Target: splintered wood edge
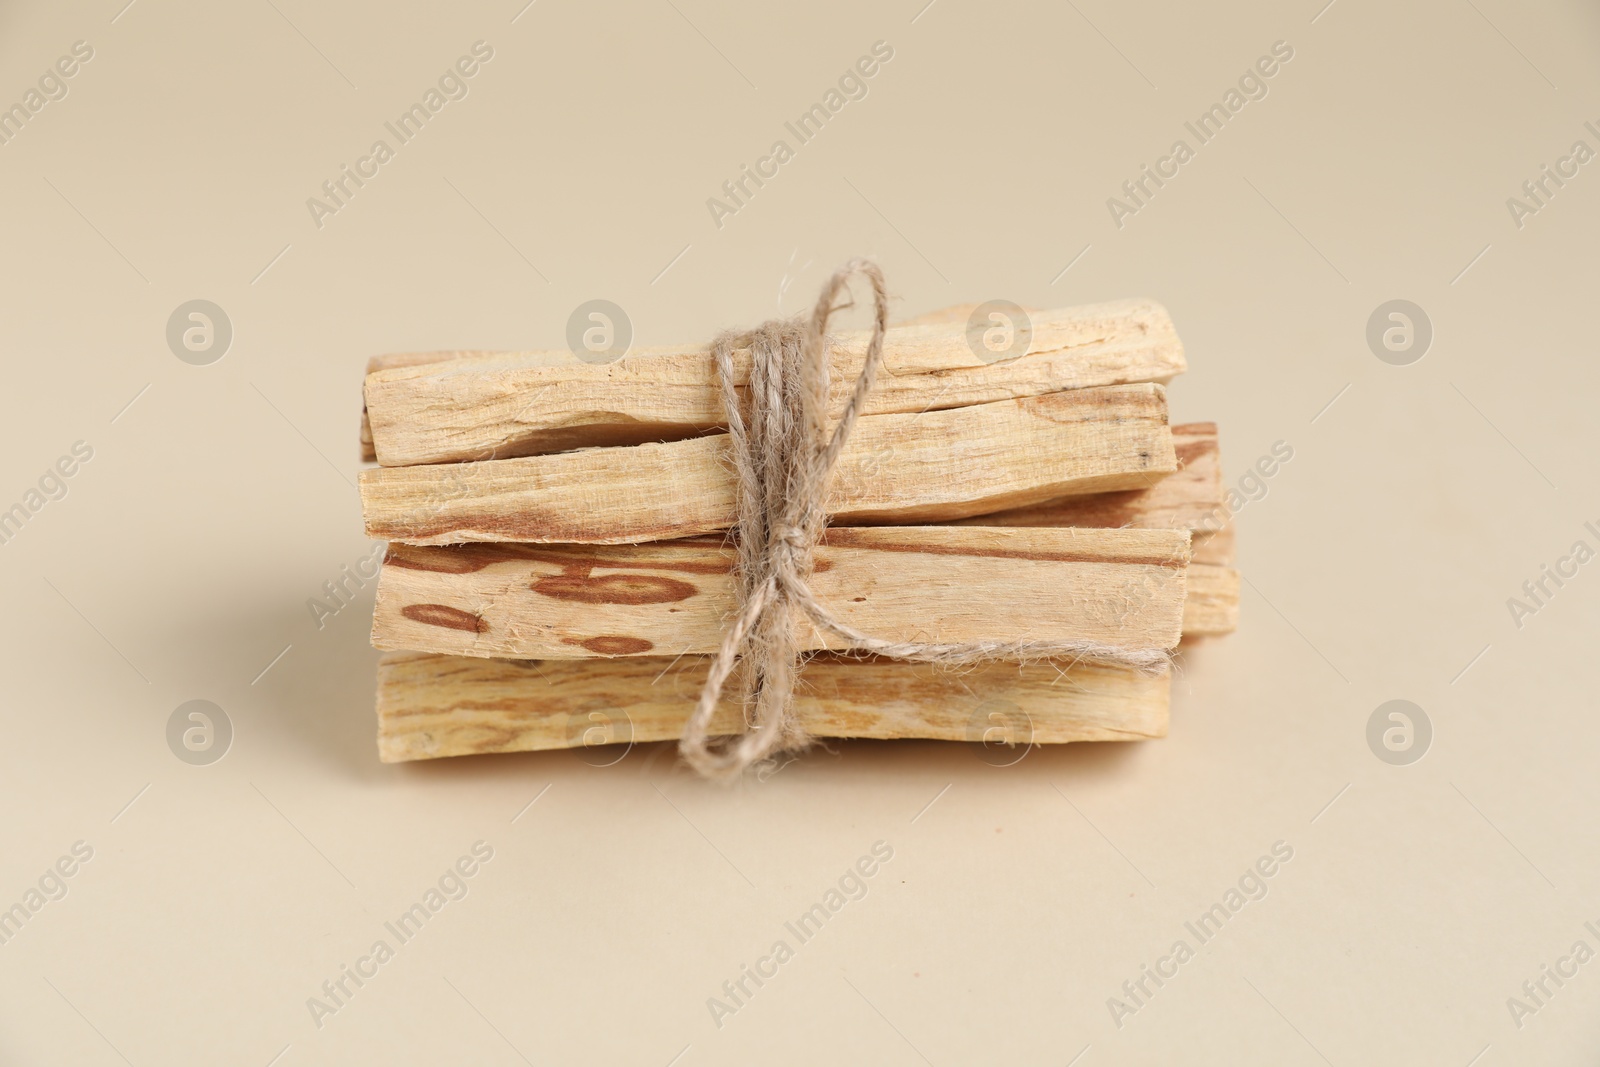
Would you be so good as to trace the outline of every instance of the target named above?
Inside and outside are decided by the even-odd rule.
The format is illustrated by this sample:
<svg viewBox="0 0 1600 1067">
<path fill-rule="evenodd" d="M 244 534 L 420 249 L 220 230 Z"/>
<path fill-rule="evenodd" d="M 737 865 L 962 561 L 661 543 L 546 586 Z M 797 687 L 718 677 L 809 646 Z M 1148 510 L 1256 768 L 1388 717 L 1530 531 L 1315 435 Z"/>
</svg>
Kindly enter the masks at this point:
<svg viewBox="0 0 1600 1067">
<path fill-rule="evenodd" d="M 504 354 L 481 350 L 439 350 L 428 352 L 408 352 L 373 355 L 367 360 L 363 377 L 391 368 L 446 363 Z M 892 327 L 914 327 L 959 322 L 968 319 L 980 304 L 973 302 L 944 308 L 899 320 Z M 377 459 L 371 425 L 363 396 L 359 430 L 360 457 L 362 461 L 375 463 Z M 1163 305 L 1140 297 L 1123 302 L 1133 305 L 1147 305 L 1156 309 L 1171 323 Z M 1209 424 L 1214 436 L 1216 424 Z M 1195 429 L 1207 424 L 1194 424 Z M 1175 434 L 1181 427 L 1173 427 Z M 1108 306 L 1104 304 L 1090 307 Z"/>
<path fill-rule="evenodd" d="M 497 411 L 508 384 L 480 383 L 487 392 L 465 386 L 459 412 L 481 411 L 481 422 L 463 439 L 464 425 L 434 426 L 450 393 L 450 380 L 511 374 L 532 389 L 540 382 L 579 390 L 606 389 L 610 374 L 590 380 L 600 369 L 561 350 L 532 352 L 445 351 L 377 356 L 369 360 L 363 388 L 362 456 L 395 466 L 506 457 L 692 436 L 715 428 L 714 383 L 710 380 L 705 345 L 641 348 L 614 366 L 628 365 L 625 381 L 612 383 L 612 398 L 583 400 L 602 405 L 590 419 L 544 421 Z M 867 413 L 914 412 L 1049 392 L 1051 377 L 1068 374 L 1055 388 L 1134 382 L 1166 382 L 1186 368 L 1181 342 L 1165 308 L 1152 300 L 1131 299 L 1033 311 L 1034 344 L 1022 357 L 991 363 L 967 350 L 973 342 L 954 321 L 891 326 L 885 351 L 891 373 L 887 381 L 913 390 L 902 397 L 900 387 L 878 391 L 886 406 L 871 402 Z M 648 375 L 640 375 L 656 355 L 672 361 L 658 371 L 680 387 L 690 384 L 704 394 L 703 403 L 666 405 L 622 399 L 637 391 L 648 394 Z M 865 350 L 866 331 L 835 334 L 830 348 L 848 363 Z M 966 384 L 944 377 L 950 370 L 979 375 Z M 1066 359 L 1074 369 L 1069 373 L 1054 361 Z M 663 419 L 658 433 L 647 426 Z M 896 373 L 894 360 L 908 363 Z"/>
</svg>

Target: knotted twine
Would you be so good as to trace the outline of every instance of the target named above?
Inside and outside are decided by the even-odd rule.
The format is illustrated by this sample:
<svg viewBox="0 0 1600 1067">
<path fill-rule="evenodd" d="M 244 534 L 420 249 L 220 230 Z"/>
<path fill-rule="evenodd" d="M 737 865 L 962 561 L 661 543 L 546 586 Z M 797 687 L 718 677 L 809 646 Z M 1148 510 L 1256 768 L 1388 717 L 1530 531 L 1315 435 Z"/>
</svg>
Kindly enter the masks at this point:
<svg viewBox="0 0 1600 1067">
<path fill-rule="evenodd" d="M 809 319 L 772 320 L 746 332 L 728 331 L 711 343 L 733 452 L 737 490 L 735 589 L 739 606 L 727 627 L 679 746 L 684 760 L 705 777 L 730 778 L 782 752 L 806 747 L 809 738 L 793 709 L 793 693 L 801 662 L 798 626 L 806 618 L 819 630 L 843 642 L 847 652 L 959 666 L 997 659 L 1025 662 L 1051 658 L 1091 662 L 1156 674 L 1170 666 L 1170 655 L 1160 648 L 1131 649 L 1085 640 L 989 641 L 966 643 L 895 642 L 867 635 L 835 618 L 810 591 L 814 549 L 827 523 L 826 503 L 832 471 L 880 370 L 888 314 L 885 278 L 876 263 L 857 259 L 835 272 L 823 289 Z M 853 391 L 830 435 L 826 427 L 829 387 L 826 329 L 831 316 L 842 307 L 836 300 L 856 273 L 870 281 L 875 305 L 872 336 Z M 727 680 L 741 667 L 747 731 L 714 748 L 707 730 Z M 749 349 L 748 419 L 735 384 L 734 350 Z"/>
</svg>

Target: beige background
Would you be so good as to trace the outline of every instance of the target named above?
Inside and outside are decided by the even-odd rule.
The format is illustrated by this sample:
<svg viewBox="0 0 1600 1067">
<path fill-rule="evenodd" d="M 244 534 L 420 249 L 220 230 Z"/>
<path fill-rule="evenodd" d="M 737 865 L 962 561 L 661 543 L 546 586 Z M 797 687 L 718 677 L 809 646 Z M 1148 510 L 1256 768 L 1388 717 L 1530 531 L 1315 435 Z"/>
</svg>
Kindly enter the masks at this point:
<svg viewBox="0 0 1600 1067">
<path fill-rule="evenodd" d="M 1593 658 L 1600 573 L 1588 566 L 1519 631 L 1505 602 L 1599 520 L 1593 320 L 1600 167 L 1589 165 L 1519 231 L 1504 202 L 1600 121 L 1593 7 L 1492 1 L 1127 4 L 820 3 L 768 9 L 705 0 L 364 5 L 99 0 L 0 8 L 0 101 L 11 103 L 79 39 L 95 56 L 0 154 L 4 220 L 0 506 L 10 506 L 80 438 L 95 456 L 0 554 L 5 749 L 0 761 L 0 908 L 16 901 L 78 839 L 95 855 L 0 953 L 0 1063 L 612 1063 L 1443 1064 L 1589 1063 L 1600 1037 L 1600 964 L 1588 964 L 1518 1029 L 1505 1002 L 1600 920 Z M 366 552 L 353 483 L 361 364 L 370 353 L 437 347 L 556 347 L 578 302 L 604 296 L 628 309 L 639 342 L 683 342 L 809 304 L 826 272 L 855 253 L 881 260 L 904 314 L 992 296 L 1048 306 L 1147 294 L 1171 308 L 1193 368 L 1171 390 L 1174 420 L 1218 419 L 1231 480 L 1282 439 L 1295 455 L 1239 517 L 1244 629 L 1186 655 L 1166 741 L 1036 752 L 1003 771 L 948 743 L 843 744 L 732 793 L 702 786 L 654 750 L 597 770 L 571 752 L 384 767 L 374 757 L 369 593 L 317 630 L 305 601 Z M 496 850 L 470 887 L 319 1030 L 305 1003 L 478 839 Z M 704 203 L 881 38 L 896 54 L 855 101 L 719 231 Z M 429 126 L 319 230 L 304 204 L 480 38 L 495 57 Z M 705 1004 L 880 838 L 895 857 L 854 901 L 719 1030 Z M 1280 39 L 1295 58 L 1121 230 L 1104 203 Z M 1252 903 L 1119 1030 L 1107 1002 L 1280 839 L 1295 855 Z M 1410 367 L 1380 363 L 1363 339 L 1369 313 L 1393 297 L 1420 303 L 1435 326 L 1431 351 Z M 166 748 L 167 716 L 193 697 L 221 704 L 236 732 L 222 762 L 189 767 Z M 193 297 L 220 303 L 236 333 L 220 363 L 191 367 L 167 350 L 166 318 Z M 1425 708 L 1435 737 L 1420 763 L 1389 767 L 1366 747 L 1368 715 L 1394 697 Z"/>
</svg>

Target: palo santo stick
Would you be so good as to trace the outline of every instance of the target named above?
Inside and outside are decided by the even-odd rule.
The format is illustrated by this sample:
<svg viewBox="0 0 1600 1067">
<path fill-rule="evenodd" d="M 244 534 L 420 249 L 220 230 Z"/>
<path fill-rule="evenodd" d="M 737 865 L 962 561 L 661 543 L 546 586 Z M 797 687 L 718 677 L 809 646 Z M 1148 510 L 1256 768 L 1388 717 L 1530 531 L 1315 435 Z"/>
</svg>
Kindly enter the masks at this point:
<svg viewBox="0 0 1600 1067">
<path fill-rule="evenodd" d="M 1235 563 L 1235 545 L 1234 528 L 1231 519 L 1222 528 L 1210 533 L 1192 533 L 1192 561 L 1231 566 Z"/>
<path fill-rule="evenodd" d="M 598 661 L 481 659 L 410 652 L 385 653 L 379 664 L 377 698 L 379 755 L 387 763 L 452 756 L 678 740 L 708 668 L 706 657 L 630 658 Z M 952 671 L 925 664 L 847 658 L 824 653 L 807 662 L 795 695 L 801 724 L 814 736 L 829 738 L 924 738 L 961 741 L 1002 740 L 1043 743 L 1131 740 L 1166 736 L 1168 725 L 1170 675 L 1152 677 L 1091 665 L 991 664 L 971 670 Z M 724 700 L 710 726 L 715 734 L 741 733 L 745 726 L 738 705 Z"/>
<path fill-rule="evenodd" d="M 1205 422 L 1174 425 L 1171 430 L 1178 470 L 1147 488 L 1073 496 L 1036 505 L 956 520 L 959 524 L 993 526 L 1048 527 L 1061 526 L 1189 529 L 1198 533 L 1217 528 L 1226 518 L 1216 423 Z"/>
<path fill-rule="evenodd" d="M 613 363 L 587 364 L 564 352 L 410 354 L 379 359 L 365 382 L 366 417 L 377 460 L 387 466 L 515 457 L 589 447 L 678 439 L 725 427 L 715 367 L 704 345 L 643 350 Z M 1164 382 L 1185 369 L 1182 347 L 1164 308 L 1149 301 L 1133 300 L 1032 313 L 1030 346 L 1022 356 L 986 363 L 974 353 L 964 321 L 893 327 L 886 333 L 883 369 L 862 414 L 887 414 L 947 409 L 1078 388 L 1140 382 Z M 861 368 L 869 333 L 839 334 L 830 348 L 833 417 L 837 416 Z M 749 372 L 748 352 L 735 352 L 735 379 L 742 384 Z"/>
<path fill-rule="evenodd" d="M 443 351 L 427 353 L 402 353 L 369 357 L 365 373 L 369 375 L 376 371 L 392 367 L 405 367 L 428 363 L 449 361 L 482 354 L 468 351 Z M 359 441 L 362 460 L 368 462 L 376 461 L 376 454 L 369 417 L 363 400 L 360 424 Z"/>
<path fill-rule="evenodd" d="M 1183 628 L 1185 638 L 1220 635 L 1235 632 L 1239 621 L 1241 575 L 1234 565 L 1234 528 L 1230 518 L 1222 528 L 1213 532 L 1192 535 L 1191 556 L 1184 609 Z"/>
<path fill-rule="evenodd" d="M 1182 634 L 1188 531 L 945 527 L 829 528 L 816 551 L 811 590 L 842 623 L 890 641 L 937 643 L 1081 639 L 1132 648 L 1173 648 Z M 738 606 L 732 574 L 735 553 L 722 537 L 628 546 L 522 545 L 392 546 L 379 578 L 372 640 L 376 647 L 485 657 L 568 658 L 713 653 Z M 847 647 L 844 642 L 806 623 L 798 639 L 803 650 Z"/>
<path fill-rule="evenodd" d="M 1161 385 L 1139 384 L 1075 390 L 927 413 L 860 417 L 833 473 L 827 508 L 836 522 L 860 524 L 912 524 L 959 518 L 1080 493 L 1147 487 L 1177 467 Z M 729 528 L 737 515 L 731 448 L 726 434 L 677 441 L 472 463 L 370 468 L 359 475 L 368 536 L 416 544 L 446 544 L 476 541 L 613 544 L 689 536 Z"/>
<path fill-rule="evenodd" d="M 1238 626 L 1240 574 L 1232 567 L 1213 564 L 1191 563 L 1188 569 L 1186 596 L 1183 606 L 1182 627 L 1184 637 L 1220 635 L 1233 632 Z"/>
<path fill-rule="evenodd" d="M 1237 627 L 1240 577 L 1232 565 L 1234 558 L 1233 524 L 1224 497 L 1215 423 L 1192 423 L 1171 427 L 1180 469 L 1147 489 L 1072 497 L 1040 505 L 955 521 L 952 525 L 1036 527 L 1075 526 L 1188 529 L 1192 531 L 1191 560 L 1183 619 L 1183 636 L 1209 636 L 1233 632 Z"/>
</svg>

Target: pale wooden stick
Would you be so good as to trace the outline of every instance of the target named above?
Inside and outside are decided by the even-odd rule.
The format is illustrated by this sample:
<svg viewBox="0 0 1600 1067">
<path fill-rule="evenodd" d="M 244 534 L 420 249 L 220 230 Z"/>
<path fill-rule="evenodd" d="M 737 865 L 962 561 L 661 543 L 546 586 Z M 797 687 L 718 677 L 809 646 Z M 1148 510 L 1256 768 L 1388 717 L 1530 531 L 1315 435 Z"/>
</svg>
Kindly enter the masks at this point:
<svg viewBox="0 0 1600 1067">
<path fill-rule="evenodd" d="M 1186 594 L 1182 615 L 1182 631 L 1184 637 L 1214 636 L 1233 632 L 1238 626 L 1240 575 L 1233 567 L 1192 562 L 1188 568 Z"/>
<path fill-rule="evenodd" d="M 498 660 L 391 651 L 380 659 L 377 695 L 379 758 L 390 763 L 439 757 L 677 740 L 707 669 L 707 657 L 596 660 Z M 1170 679 L 1086 665 L 992 664 L 959 672 L 924 664 L 855 659 L 823 653 L 805 665 L 795 702 L 807 732 L 822 738 L 924 738 L 959 741 L 1041 743 L 1134 740 L 1167 735 Z M 744 730 L 743 716 L 735 703 L 720 704 L 712 729 L 729 735 Z M 1024 756 L 1024 748 L 986 747 L 983 753 L 1002 763 Z M 620 748 L 595 754 L 602 761 L 624 754 Z"/>
<path fill-rule="evenodd" d="M 1196 562 L 1210 563 L 1228 566 L 1233 566 L 1235 559 L 1235 545 L 1234 528 L 1231 519 L 1220 529 L 1211 533 L 1193 533 L 1192 538 L 1192 559 Z"/>
<path fill-rule="evenodd" d="M 641 350 L 614 363 L 588 364 L 565 352 L 502 353 L 448 352 L 383 357 L 371 363 L 365 385 L 366 427 L 379 463 L 390 466 L 521 456 L 603 445 L 631 444 L 690 436 L 725 427 L 713 365 L 703 345 Z M 1166 382 L 1185 368 L 1182 347 L 1165 310 L 1153 302 L 1134 300 L 1032 313 L 1030 343 L 1024 355 L 996 362 L 960 321 L 894 328 L 886 335 L 884 371 L 862 414 L 922 412 L 1030 396 L 1066 389 L 1139 382 Z M 868 334 L 839 334 L 829 352 L 835 417 L 860 370 Z M 748 354 L 736 355 L 736 373 L 741 383 L 748 371 Z"/>
<path fill-rule="evenodd" d="M 368 375 L 385 368 L 414 366 L 422 364 L 451 361 L 485 353 L 466 351 L 443 351 L 424 353 L 403 353 L 382 355 L 369 358 L 366 369 Z M 360 458 L 366 462 L 375 462 L 377 458 L 369 416 L 363 399 L 359 431 Z"/>
<path fill-rule="evenodd" d="M 952 521 L 959 524 L 993 526 L 1052 527 L 1068 526 L 1190 529 L 1199 534 L 1227 522 L 1216 423 L 1204 422 L 1171 426 L 1177 470 L 1146 488 L 1071 496 L 1021 508 L 1005 510 Z"/>
<path fill-rule="evenodd" d="M 829 528 L 817 548 L 810 588 L 842 623 L 888 641 L 928 643 L 1014 642 L 1080 640 L 1132 648 L 1172 648 L 1182 635 L 1189 535 L 1181 530 L 942 527 Z M 373 641 L 375 647 L 490 657 L 568 658 L 711 653 L 721 644 L 727 618 L 737 610 L 733 548 L 717 537 L 628 546 L 521 545 L 393 546 L 382 568 L 374 612 Z M 806 623 L 799 638 L 801 650 L 845 647 L 844 643 Z"/>
<path fill-rule="evenodd" d="M 1234 567 L 1233 523 L 1224 498 L 1216 423 L 1190 423 L 1171 427 L 1179 469 L 1150 488 L 1065 498 L 1045 504 L 954 521 L 956 525 L 1044 527 L 1083 526 L 1190 529 L 1192 533 L 1191 560 L 1183 618 L 1184 637 L 1213 636 L 1232 632 L 1237 628 L 1240 578 Z"/>
<path fill-rule="evenodd" d="M 924 523 L 1023 506 L 1070 494 L 1146 487 L 1177 468 L 1162 386 L 1144 384 L 1073 390 L 922 414 L 877 415 L 861 417 L 834 471 L 828 509 L 838 523 Z M 725 530 L 736 517 L 734 482 L 726 434 L 678 441 L 473 463 L 366 469 L 359 478 L 368 535 L 415 544 L 505 541 L 540 543 L 632 543 Z"/>
</svg>

